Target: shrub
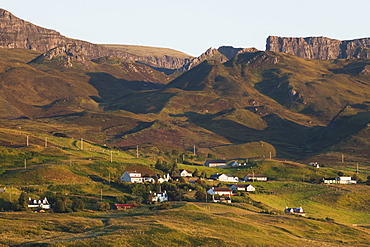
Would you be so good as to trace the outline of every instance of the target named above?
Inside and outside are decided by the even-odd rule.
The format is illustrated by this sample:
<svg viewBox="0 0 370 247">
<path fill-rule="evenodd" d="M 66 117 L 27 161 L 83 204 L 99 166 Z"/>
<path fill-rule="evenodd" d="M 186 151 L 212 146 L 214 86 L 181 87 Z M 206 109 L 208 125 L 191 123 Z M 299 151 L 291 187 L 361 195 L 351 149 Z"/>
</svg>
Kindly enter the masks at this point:
<svg viewBox="0 0 370 247">
<path fill-rule="evenodd" d="M 160 203 L 162 204 L 158 205 L 157 209 L 160 210 L 171 209 L 172 207 L 173 206 L 169 203 L 167 202 L 163 202 L 165 203 Z"/>
<path fill-rule="evenodd" d="M 76 212 L 81 211 L 84 209 L 85 205 L 85 203 L 79 198 L 75 199 L 72 202 L 71 209 Z"/>
<path fill-rule="evenodd" d="M 99 201 L 101 202 L 98 201 L 96 204 L 96 210 L 99 211 L 106 211 L 110 209 L 110 204 L 107 202 L 103 202 Z"/>
</svg>

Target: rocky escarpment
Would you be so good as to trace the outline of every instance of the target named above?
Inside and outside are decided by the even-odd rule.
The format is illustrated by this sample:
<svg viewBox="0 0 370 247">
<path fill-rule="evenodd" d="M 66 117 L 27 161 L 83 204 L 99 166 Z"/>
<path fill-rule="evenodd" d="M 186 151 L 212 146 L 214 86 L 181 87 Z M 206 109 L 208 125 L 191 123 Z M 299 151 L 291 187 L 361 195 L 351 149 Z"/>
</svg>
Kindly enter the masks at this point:
<svg viewBox="0 0 370 247">
<path fill-rule="evenodd" d="M 222 46 L 217 49 L 215 48 L 210 48 L 204 53 L 197 57 L 191 59 L 183 66 L 178 70 L 183 71 L 187 71 L 198 65 L 205 60 L 209 59 L 216 60 L 222 63 L 223 63 L 228 61 L 237 55 L 242 53 L 249 52 L 255 52 L 259 51 L 255 48 L 236 48 L 229 46 Z"/>
<path fill-rule="evenodd" d="M 83 41 L 70 39 L 62 35 L 56 31 L 40 27 L 16 17 L 9 12 L 3 9 L 0 9 L 0 47 L 5 48 L 18 48 L 29 49 L 42 52 L 46 52 L 57 47 L 61 47 L 72 44 L 74 46 L 80 46 L 84 51 L 85 58 L 94 59 L 107 56 L 116 56 L 127 62 L 140 62 L 155 67 L 171 69 L 178 69 L 188 62 L 188 59 L 169 56 L 163 56 L 159 57 L 151 56 L 139 56 L 119 50 L 109 49 L 104 46 Z"/>
<path fill-rule="evenodd" d="M 272 51 L 288 53 L 297 56 L 308 59 L 323 59 L 327 60 L 332 59 L 339 59 L 362 58 L 370 58 L 370 38 L 357 39 L 353 40 L 346 40 L 344 41 L 332 39 L 324 37 L 310 37 L 302 38 L 284 37 L 270 36 L 267 38 L 266 49 L 268 51 Z"/>
</svg>

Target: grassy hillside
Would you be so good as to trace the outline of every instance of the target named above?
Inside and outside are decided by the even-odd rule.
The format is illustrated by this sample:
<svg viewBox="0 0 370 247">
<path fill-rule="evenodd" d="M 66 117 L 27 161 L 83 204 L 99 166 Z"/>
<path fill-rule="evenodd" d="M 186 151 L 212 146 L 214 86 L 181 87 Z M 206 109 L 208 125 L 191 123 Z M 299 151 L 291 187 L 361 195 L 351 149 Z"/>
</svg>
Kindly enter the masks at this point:
<svg viewBox="0 0 370 247">
<path fill-rule="evenodd" d="M 42 244 L 54 246 L 98 245 L 111 246 L 171 246 L 175 245 L 188 246 L 207 246 L 222 245 L 245 246 L 245 242 L 252 246 L 263 246 L 267 245 L 282 246 L 294 246 L 301 245 L 320 246 L 324 244 L 332 246 L 365 246 L 369 240 L 368 234 L 362 230 L 339 224 L 284 215 L 277 216 L 255 213 L 251 211 L 226 205 L 199 203 L 185 203 L 173 203 L 173 209 L 168 210 L 152 211 L 147 208 L 143 208 L 131 211 L 123 212 L 59 215 L 22 213 L 0 214 L 1 220 L 7 224 L 2 224 L 2 231 L 9 233 L 2 236 L 0 240 L 2 244 L 8 245 L 31 244 Z M 33 221 L 32 225 L 22 223 Z M 22 238 L 27 233 L 27 239 Z M 233 237 L 229 238 L 232 232 Z"/>
<path fill-rule="evenodd" d="M 212 168 L 196 165 L 202 163 L 200 156 L 194 158 L 186 153 L 186 161 L 195 165 L 177 164 L 178 168 L 207 173 L 207 177 L 217 172 L 231 174 L 241 177 L 251 173 L 268 175 L 270 182 L 253 183 L 257 192 L 237 197 L 242 202 L 229 205 L 199 202 L 194 202 L 194 192 L 187 190 L 185 196 L 187 202 L 171 202 L 168 210 L 160 210 L 160 205 L 144 205 L 132 210 L 101 212 L 95 211 L 96 203 L 102 199 L 112 204 L 117 202 L 118 198 L 131 198 L 136 196 L 128 193 L 127 188 L 116 182 L 124 171 L 136 170 L 144 174 L 163 173 L 153 167 L 156 158 L 169 160 L 183 155 L 177 152 L 163 152 L 147 147 L 140 147 L 140 155 L 136 159 L 135 150 L 123 151 L 109 148 L 90 141 L 57 136 L 48 134 L 47 129 L 43 134 L 26 132 L 27 124 L 19 128 L 0 128 L 0 137 L 12 143 L 18 148 L 0 148 L 2 169 L 0 173 L 1 187 L 7 186 L 6 192 L 0 193 L 0 208 L 8 211 L 17 200 L 21 193 L 26 191 L 30 197 L 52 196 L 54 193 L 66 195 L 72 200 L 82 198 L 85 203 L 85 210 L 80 212 L 63 213 L 0 212 L 0 218 L 4 223 L 1 227 L 3 234 L 0 238 L 0 243 L 4 245 L 27 245 L 74 246 L 78 245 L 131 246 L 170 246 L 174 245 L 189 246 L 199 245 L 212 246 L 220 244 L 242 246 L 247 242 L 254 246 L 262 246 L 272 243 L 276 246 L 294 246 L 309 242 L 311 246 L 322 246 L 323 242 L 332 246 L 350 245 L 361 246 L 368 242 L 370 220 L 367 216 L 370 187 L 365 185 L 345 186 L 328 186 L 309 183 L 324 177 L 333 177 L 340 171 L 349 174 L 346 169 L 334 169 L 330 167 L 314 168 L 306 165 L 288 161 L 247 159 L 247 166 L 228 168 Z M 303 206 L 307 214 L 307 218 L 291 216 L 281 213 L 285 206 Z M 231 147 L 235 151 L 241 152 L 260 147 L 273 148 L 265 143 L 252 143 Z M 29 146 L 25 146 L 25 138 L 29 134 Z M 208 186 L 217 185 L 217 182 L 205 182 Z M 222 155 L 222 149 L 211 150 Z M 187 188 L 194 186 L 198 189 L 197 185 L 183 184 Z M 368 173 L 361 173 L 360 177 L 365 179 Z M 49 138 L 46 148 L 45 137 Z M 230 232 L 236 236 L 230 239 Z"/>
</svg>

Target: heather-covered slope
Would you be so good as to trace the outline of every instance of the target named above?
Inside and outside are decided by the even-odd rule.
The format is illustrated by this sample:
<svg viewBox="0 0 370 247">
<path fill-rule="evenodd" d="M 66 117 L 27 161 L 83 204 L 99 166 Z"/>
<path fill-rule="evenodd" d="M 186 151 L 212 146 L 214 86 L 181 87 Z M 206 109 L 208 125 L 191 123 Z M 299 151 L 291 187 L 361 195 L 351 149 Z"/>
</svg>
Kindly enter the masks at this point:
<svg viewBox="0 0 370 247">
<path fill-rule="evenodd" d="M 182 122 L 194 124 L 225 138 L 232 144 L 262 140 L 273 145 L 277 150 L 278 157 L 295 157 L 315 154 L 327 149 L 337 143 L 342 141 L 366 127 L 370 120 L 366 106 L 367 101 L 370 97 L 370 86 L 367 73 L 368 60 L 342 61 L 329 61 L 307 60 L 283 53 L 267 52 L 247 52 L 238 55 L 233 59 L 223 64 L 218 59 L 205 61 L 171 82 L 164 88 L 157 91 L 137 92 L 123 98 L 118 98 L 111 104 L 107 104 L 107 109 L 122 109 L 138 113 L 154 113 L 168 116 L 176 120 L 176 125 Z M 345 107 L 362 109 L 361 113 L 348 110 L 346 115 L 340 114 Z M 358 119 L 361 116 L 361 121 L 353 121 L 348 119 Z M 195 143 L 205 143 L 199 140 L 194 140 Z M 118 146 L 121 141 L 115 140 Z M 132 138 L 128 135 L 125 140 Z M 136 98 L 140 100 L 134 104 Z"/>
<path fill-rule="evenodd" d="M 168 77 L 164 74 L 144 65 L 133 63 L 127 63 L 116 57 L 100 58 L 94 62 L 89 60 L 80 52 L 70 47 L 68 51 L 63 50 L 49 55 L 41 54 L 26 50 L 1 49 L 2 57 L 0 64 L 2 70 L 0 74 L 0 82 L 1 118 L 11 118 L 26 117 L 30 118 L 66 114 L 87 110 L 99 110 L 98 103 L 139 90 L 159 88 L 169 81 Z"/>
</svg>

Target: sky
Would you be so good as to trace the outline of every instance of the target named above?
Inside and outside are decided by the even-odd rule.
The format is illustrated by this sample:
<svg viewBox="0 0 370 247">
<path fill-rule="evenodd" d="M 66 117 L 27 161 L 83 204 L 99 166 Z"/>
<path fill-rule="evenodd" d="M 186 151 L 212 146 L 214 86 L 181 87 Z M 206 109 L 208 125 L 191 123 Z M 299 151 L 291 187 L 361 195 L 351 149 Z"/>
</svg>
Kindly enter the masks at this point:
<svg viewBox="0 0 370 247">
<path fill-rule="evenodd" d="M 358 38 L 370 37 L 370 32 L 369 28 L 370 20 L 368 12 L 370 8 L 370 0 L 200 0 L 96 0 L 0 0 L 0 7 L 9 11 L 16 16 L 39 26 L 55 30 L 67 37 L 78 39 L 98 44 L 116 44 L 137 45 L 170 48 L 186 53 L 193 56 L 198 56 L 211 47 L 217 48 L 224 45 L 246 48 L 254 47 L 260 50 L 265 50 L 266 38 L 271 35 L 286 37 L 298 37 L 323 36 L 335 39 L 346 40 Z"/>
</svg>

